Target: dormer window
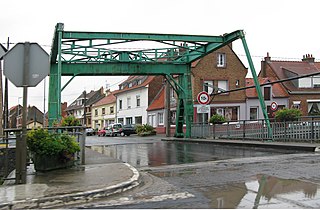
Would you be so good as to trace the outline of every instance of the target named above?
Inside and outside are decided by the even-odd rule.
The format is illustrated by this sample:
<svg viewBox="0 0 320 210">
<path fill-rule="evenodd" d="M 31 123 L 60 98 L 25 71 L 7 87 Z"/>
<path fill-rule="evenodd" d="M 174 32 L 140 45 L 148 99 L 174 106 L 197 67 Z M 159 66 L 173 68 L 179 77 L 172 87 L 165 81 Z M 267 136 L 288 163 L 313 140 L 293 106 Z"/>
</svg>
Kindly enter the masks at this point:
<svg viewBox="0 0 320 210">
<path fill-rule="evenodd" d="M 143 82 L 140 80 L 138 80 L 137 83 L 139 85 Z"/>
<path fill-rule="evenodd" d="M 129 89 L 130 88 L 132 87 L 132 83 L 131 81 L 128 85 Z"/>
</svg>

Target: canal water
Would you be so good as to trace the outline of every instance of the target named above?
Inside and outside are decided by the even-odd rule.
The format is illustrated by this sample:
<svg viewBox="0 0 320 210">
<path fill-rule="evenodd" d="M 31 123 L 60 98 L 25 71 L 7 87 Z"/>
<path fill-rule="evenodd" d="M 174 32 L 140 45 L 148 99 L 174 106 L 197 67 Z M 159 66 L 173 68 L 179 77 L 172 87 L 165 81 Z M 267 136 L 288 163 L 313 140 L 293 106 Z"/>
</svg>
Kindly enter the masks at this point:
<svg viewBox="0 0 320 210">
<path fill-rule="evenodd" d="M 280 150 L 261 148 L 219 145 L 215 144 L 204 144 L 173 142 L 169 142 L 161 141 L 161 142 L 137 144 L 113 145 L 107 145 L 91 146 L 91 149 L 106 155 L 126 162 L 135 167 L 142 167 L 146 166 L 151 167 L 167 165 L 190 163 L 210 161 L 221 160 L 236 158 L 268 156 L 283 154 L 295 153 L 295 151 L 285 150 Z"/>
</svg>

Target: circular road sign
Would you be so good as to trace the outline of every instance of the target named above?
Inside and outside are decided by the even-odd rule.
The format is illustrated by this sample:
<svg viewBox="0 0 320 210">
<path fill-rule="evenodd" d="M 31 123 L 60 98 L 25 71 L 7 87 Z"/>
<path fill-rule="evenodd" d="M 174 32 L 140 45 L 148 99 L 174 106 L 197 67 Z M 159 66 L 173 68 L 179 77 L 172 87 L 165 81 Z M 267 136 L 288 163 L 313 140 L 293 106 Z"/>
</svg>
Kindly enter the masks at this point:
<svg viewBox="0 0 320 210">
<path fill-rule="evenodd" d="M 198 102 L 203 105 L 205 105 L 209 103 L 210 98 L 209 94 L 205 91 L 203 91 L 199 93 L 197 97 Z"/>
<path fill-rule="evenodd" d="M 278 106 L 276 102 L 272 102 L 270 106 L 272 111 L 276 111 L 278 108 Z"/>
</svg>

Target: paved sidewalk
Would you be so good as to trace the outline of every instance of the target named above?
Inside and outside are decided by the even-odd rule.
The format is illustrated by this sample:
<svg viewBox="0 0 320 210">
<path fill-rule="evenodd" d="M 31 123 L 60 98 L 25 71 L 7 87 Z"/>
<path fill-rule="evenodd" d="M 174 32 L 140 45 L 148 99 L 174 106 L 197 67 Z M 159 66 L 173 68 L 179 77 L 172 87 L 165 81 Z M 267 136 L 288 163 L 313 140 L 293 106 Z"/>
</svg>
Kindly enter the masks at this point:
<svg viewBox="0 0 320 210">
<path fill-rule="evenodd" d="M 40 208 L 46 208 L 61 207 L 72 204 L 79 203 L 88 202 L 96 198 L 107 196 L 112 194 L 119 193 L 139 185 L 139 174 L 137 170 L 131 166 L 118 160 L 111 158 L 86 148 L 86 165 L 76 167 L 69 169 L 64 169 L 43 173 L 36 173 L 32 167 L 28 167 L 27 184 L 21 185 L 12 185 L 12 181 L 8 181 L 5 185 L 0 186 L 0 209 L 17 209 Z"/>
</svg>

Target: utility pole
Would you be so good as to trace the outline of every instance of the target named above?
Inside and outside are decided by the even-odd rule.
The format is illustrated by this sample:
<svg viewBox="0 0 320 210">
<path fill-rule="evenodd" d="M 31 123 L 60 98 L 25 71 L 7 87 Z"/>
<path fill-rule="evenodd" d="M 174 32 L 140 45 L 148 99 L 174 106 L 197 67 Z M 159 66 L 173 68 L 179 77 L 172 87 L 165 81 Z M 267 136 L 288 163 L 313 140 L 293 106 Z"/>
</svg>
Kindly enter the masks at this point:
<svg viewBox="0 0 320 210">
<path fill-rule="evenodd" d="M 4 128 L 8 128 L 8 80 L 6 76 L 5 81 L 5 88 L 4 103 L 4 116 L 3 114 L 4 120 Z M 7 50 L 9 50 L 9 45 L 10 45 L 9 41 L 9 37 L 8 36 L 7 43 Z M 6 132 L 6 137 L 7 139 L 8 135 Z"/>
<path fill-rule="evenodd" d="M 87 122 L 86 121 L 86 91 L 83 91 L 84 101 L 84 125 L 85 127 Z"/>
</svg>

